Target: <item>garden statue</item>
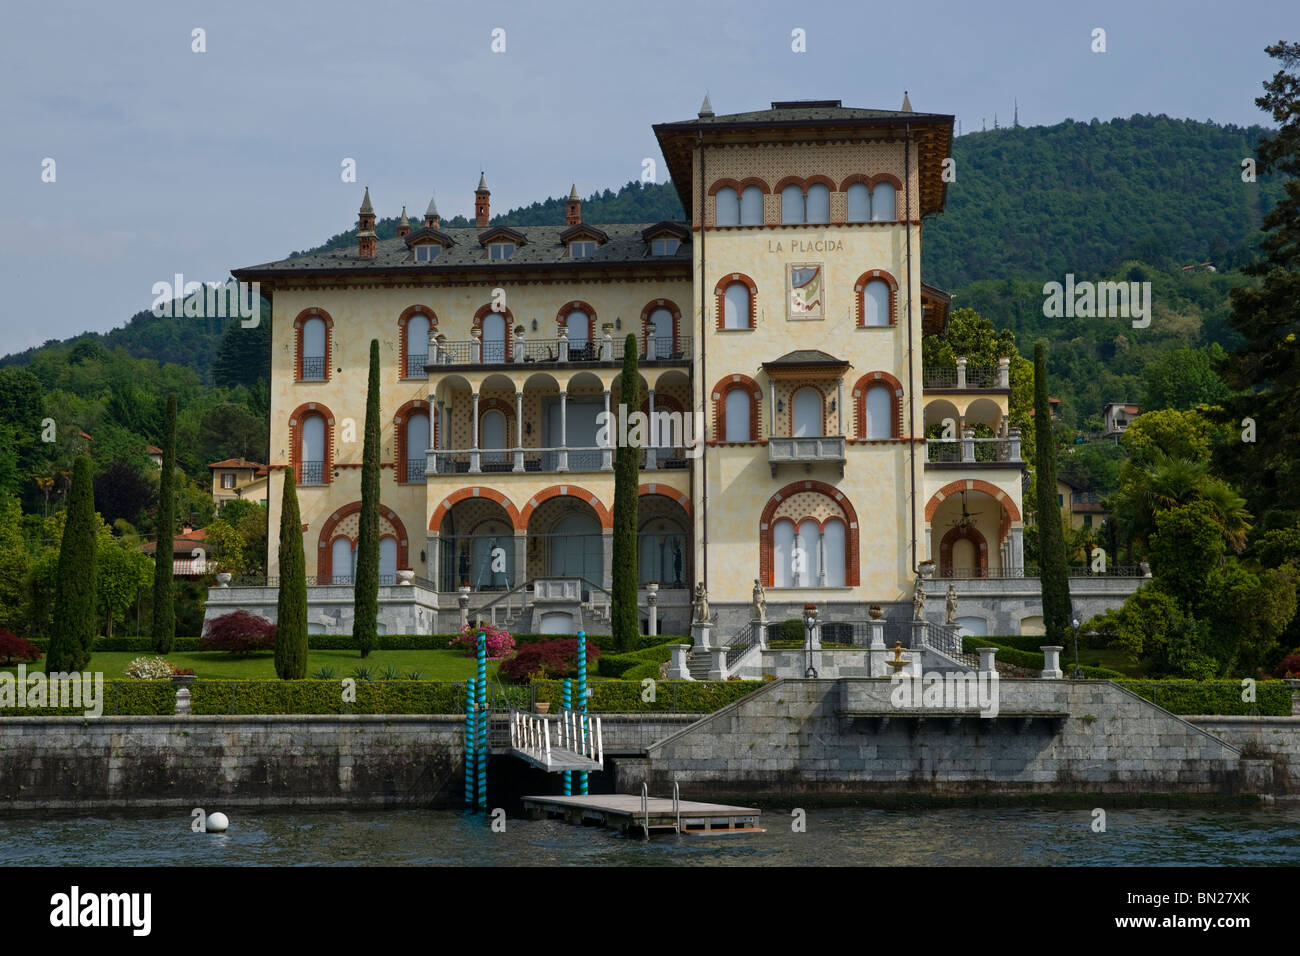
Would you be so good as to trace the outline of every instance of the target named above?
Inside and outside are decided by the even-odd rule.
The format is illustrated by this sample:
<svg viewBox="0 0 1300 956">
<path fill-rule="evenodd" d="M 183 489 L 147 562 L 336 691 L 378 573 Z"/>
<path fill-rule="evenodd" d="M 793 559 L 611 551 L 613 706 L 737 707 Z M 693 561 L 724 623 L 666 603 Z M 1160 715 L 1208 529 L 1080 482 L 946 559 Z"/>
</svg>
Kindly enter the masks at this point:
<svg viewBox="0 0 1300 956">
<path fill-rule="evenodd" d="M 767 607 L 765 595 L 765 591 L 759 579 L 755 579 L 754 584 L 753 595 L 754 619 L 760 622 L 766 622 L 766 613 Z"/>
<path fill-rule="evenodd" d="M 922 579 L 918 576 L 915 587 L 913 605 L 913 621 L 923 621 L 925 618 L 925 596 Z"/>
<path fill-rule="evenodd" d="M 710 619 L 710 615 L 706 590 L 705 586 L 702 582 L 697 584 L 694 591 L 693 610 L 693 623 L 707 623 Z"/>
<path fill-rule="evenodd" d="M 948 625 L 955 625 L 958 600 L 954 584 L 949 584 L 947 590 L 945 623 Z"/>
</svg>

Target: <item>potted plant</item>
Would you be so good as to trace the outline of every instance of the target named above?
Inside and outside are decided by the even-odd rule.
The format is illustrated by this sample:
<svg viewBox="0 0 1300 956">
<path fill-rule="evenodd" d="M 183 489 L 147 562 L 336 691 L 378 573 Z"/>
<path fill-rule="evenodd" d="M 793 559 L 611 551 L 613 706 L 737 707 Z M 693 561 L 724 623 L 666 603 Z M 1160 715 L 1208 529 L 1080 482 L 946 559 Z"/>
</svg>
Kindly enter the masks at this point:
<svg viewBox="0 0 1300 956">
<path fill-rule="evenodd" d="M 869 605 L 869 615 L 874 620 L 879 620 L 883 615 L 883 609 L 881 605 L 876 603 Z"/>
<path fill-rule="evenodd" d="M 222 566 L 217 571 L 216 576 L 217 586 L 220 588 L 228 588 L 230 582 L 232 578 L 232 572 L 228 566 Z"/>
<path fill-rule="evenodd" d="M 194 670 L 189 668 L 180 668 L 173 666 L 172 679 L 173 683 L 185 687 L 187 687 L 195 681 L 196 677 Z"/>
<path fill-rule="evenodd" d="M 404 585 L 408 586 L 412 585 L 415 574 L 414 570 L 409 568 L 401 568 L 396 571 L 397 582 L 399 586 Z"/>
</svg>

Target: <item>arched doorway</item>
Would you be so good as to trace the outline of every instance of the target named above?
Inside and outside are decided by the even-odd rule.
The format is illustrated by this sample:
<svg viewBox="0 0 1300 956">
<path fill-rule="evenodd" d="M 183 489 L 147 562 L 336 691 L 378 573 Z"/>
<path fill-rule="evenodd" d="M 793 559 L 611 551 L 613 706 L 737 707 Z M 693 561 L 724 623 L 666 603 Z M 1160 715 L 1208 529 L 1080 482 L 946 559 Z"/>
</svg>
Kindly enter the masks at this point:
<svg viewBox="0 0 1300 956">
<path fill-rule="evenodd" d="M 501 363 L 506 361 L 505 347 L 506 339 L 506 319 L 501 313 L 493 312 L 485 316 L 482 321 L 482 362 L 487 363 Z"/>
<path fill-rule="evenodd" d="M 965 527 L 953 527 L 946 532 L 941 542 L 939 561 L 939 573 L 940 577 L 959 578 L 984 577 L 988 576 L 988 549 L 986 540 L 977 528 L 972 525 Z"/>
<path fill-rule="evenodd" d="M 656 581 L 663 589 L 687 587 L 691 581 L 689 519 L 682 505 L 666 496 L 657 494 L 642 494 L 638 500 L 638 576 L 640 586 Z"/>
<path fill-rule="evenodd" d="M 527 554 L 529 579 L 552 577 L 582 577 L 597 585 L 604 585 L 604 538 L 600 517 L 589 503 L 569 493 L 548 498 L 540 503 L 529 515 L 527 521 Z"/>
</svg>

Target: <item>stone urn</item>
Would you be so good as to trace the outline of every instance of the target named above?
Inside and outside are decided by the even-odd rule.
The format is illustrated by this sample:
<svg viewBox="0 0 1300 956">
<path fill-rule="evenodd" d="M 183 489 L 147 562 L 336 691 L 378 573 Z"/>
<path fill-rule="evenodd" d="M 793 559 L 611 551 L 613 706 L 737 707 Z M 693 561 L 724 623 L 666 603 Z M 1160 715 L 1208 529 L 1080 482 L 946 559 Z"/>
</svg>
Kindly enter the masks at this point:
<svg viewBox="0 0 1300 956">
<path fill-rule="evenodd" d="M 878 620 L 882 618 L 883 614 L 883 609 L 881 605 L 877 604 L 871 604 L 869 607 L 869 614 L 872 620 Z"/>
<path fill-rule="evenodd" d="M 228 588 L 232 575 L 230 572 L 221 571 L 216 574 L 217 587 L 221 588 Z"/>
<path fill-rule="evenodd" d="M 397 583 L 400 586 L 409 586 L 413 584 L 415 573 L 413 569 L 398 569 L 396 573 Z"/>
<path fill-rule="evenodd" d="M 538 701 L 534 703 L 535 713 L 539 715 L 547 715 L 549 712 L 551 704 L 549 701 Z"/>
</svg>

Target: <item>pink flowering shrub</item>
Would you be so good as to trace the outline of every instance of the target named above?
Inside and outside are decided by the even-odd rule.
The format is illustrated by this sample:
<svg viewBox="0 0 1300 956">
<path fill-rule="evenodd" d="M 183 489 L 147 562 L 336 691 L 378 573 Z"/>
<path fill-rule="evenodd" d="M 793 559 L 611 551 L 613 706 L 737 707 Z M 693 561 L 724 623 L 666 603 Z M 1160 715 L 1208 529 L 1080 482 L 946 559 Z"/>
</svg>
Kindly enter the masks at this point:
<svg viewBox="0 0 1300 956">
<path fill-rule="evenodd" d="M 515 641 L 504 628 L 496 627 L 483 622 L 467 625 L 458 635 L 450 641 L 451 646 L 462 645 L 466 647 L 467 656 L 474 657 L 476 653 L 478 633 L 483 633 L 486 638 L 487 659 L 498 660 L 506 657 L 515 650 Z"/>
</svg>

